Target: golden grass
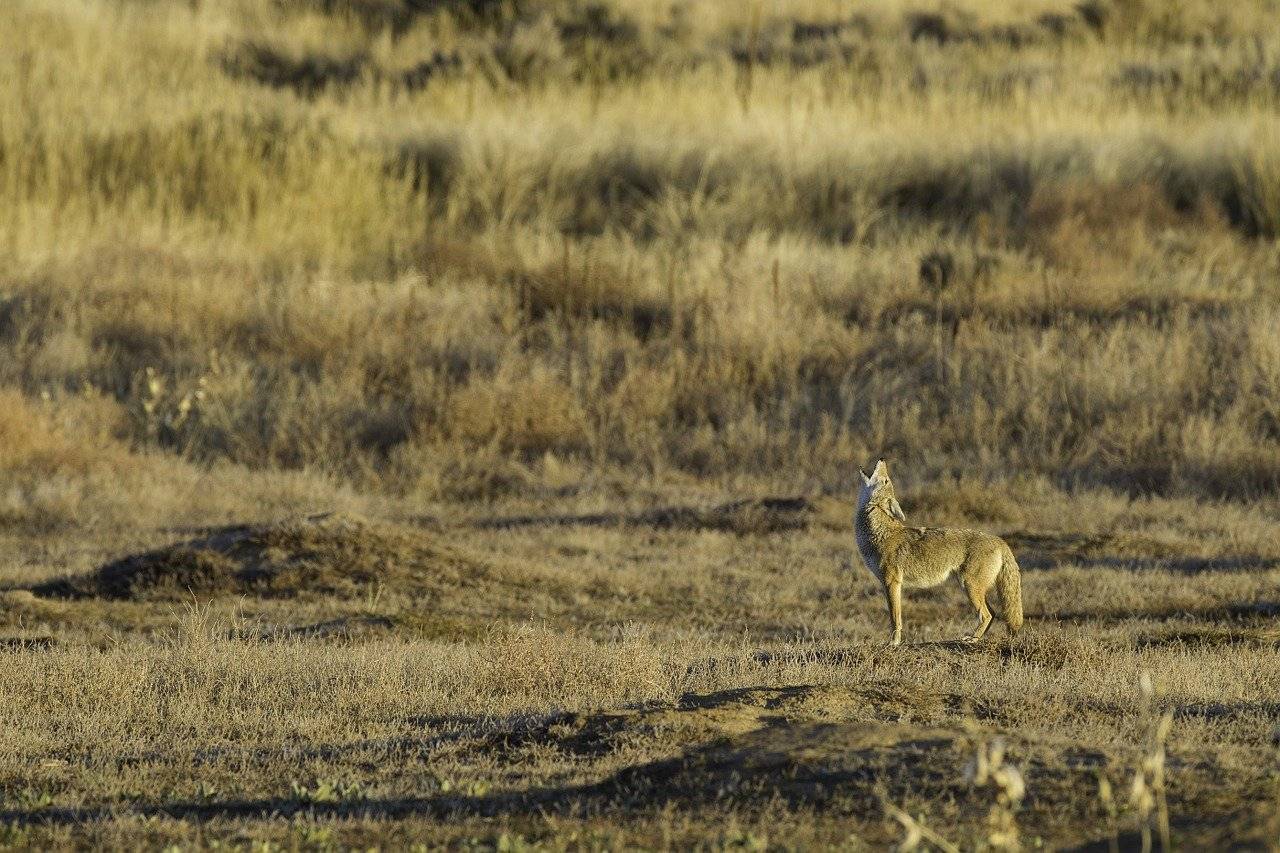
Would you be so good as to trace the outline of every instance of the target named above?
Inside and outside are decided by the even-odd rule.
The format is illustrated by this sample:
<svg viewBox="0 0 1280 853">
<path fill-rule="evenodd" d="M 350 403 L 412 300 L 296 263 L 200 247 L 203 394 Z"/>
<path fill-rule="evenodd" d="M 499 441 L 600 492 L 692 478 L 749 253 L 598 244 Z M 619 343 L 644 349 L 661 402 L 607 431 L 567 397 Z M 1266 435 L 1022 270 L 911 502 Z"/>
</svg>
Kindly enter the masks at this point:
<svg viewBox="0 0 1280 853">
<path fill-rule="evenodd" d="M 6 678 L 0 686 L 0 840 L 13 846 L 407 846 L 596 848 L 885 846 L 920 826 L 963 848 L 1017 836 L 1024 846 L 1136 840 L 1160 816 L 1125 800 L 1153 722 L 1166 712 L 1169 831 L 1185 847 L 1273 843 L 1270 731 L 1276 712 L 1276 492 L 1280 485 L 1280 294 L 1275 286 L 1280 225 L 1280 41 L 1270 4 L 1091 0 L 661 3 L 650 0 L 232 0 L 15 0 L 0 10 L 0 239 L 0 569 Z M 907 602 L 907 628 L 930 643 L 884 654 L 879 594 L 838 569 L 851 558 L 847 502 L 855 464 L 894 458 L 913 521 L 986 526 L 1008 537 L 1026 567 L 1027 634 L 969 651 L 946 644 L 965 613 L 944 590 Z M 964 781 L 964 763 L 1000 738 L 1028 793 L 1021 801 Z M 1157 685 L 1145 705 L 1135 686 L 1145 669 Z"/>
<path fill-rule="evenodd" d="M 797 526 L 726 528 L 715 512 L 632 503 L 632 511 L 548 500 L 484 514 L 374 523 L 340 515 L 216 531 L 197 542 L 160 530 L 145 535 L 167 547 L 62 583 L 17 582 L 3 597 L 8 647 L 0 713 L 6 720 L 6 817 L 18 845 L 300 842 L 300 821 L 344 844 L 458 843 L 467 836 L 495 846 L 506 833 L 552 849 L 577 848 L 582 833 L 606 833 L 611 845 L 668 846 L 723 842 L 714 827 L 730 820 L 760 836 L 825 815 L 790 844 L 827 845 L 852 836 L 874 846 L 895 837 L 881 793 L 957 844 L 986 837 L 991 796 L 963 776 L 974 739 L 1006 738 L 1008 760 L 1025 776 L 1029 798 L 1016 815 L 1020 837 L 1054 846 L 1106 838 L 1105 806 L 1094 794 L 1100 774 L 1121 792 L 1142 758 L 1147 706 L 1136 688 L 1142 671 L 1154 674 L 1156 708 L 1174 715 L 1166 753 L 1172 833 L 1181 845 L 1204 846 L 1264 837 L 1277 666 L 1275 520 L 1262 509 L 1091 494 L 1070 498 L 1030 483 L 1009 495 L 1017 509 L 991 515 L 981 487 L 958 486 L 972 504 L 911 492 L 902 500 L 914 518 L 987 524 L 1009 535 L 1024 565 L 1028 626 L 1014 642 L 1001 636 L 977 648 L 954 642 L 969 618 L 958 589 L 914 594 L 905 605 L 911 645 L 885 651 L 883 605 L 873 583 L 839 568 L 850 551 L 847 504 L 801 514 Z M 1121 802 L 1116 830 L 1131 840 L 1142 814 Z M 37 563 L 15 577 L 38 577 L 44 542 L 9 550 Z M 92 562 L 124 548 L 80 539 Z M 382 508 L 382 513 L 412 513 L 411 503 Z"/>
</svg>

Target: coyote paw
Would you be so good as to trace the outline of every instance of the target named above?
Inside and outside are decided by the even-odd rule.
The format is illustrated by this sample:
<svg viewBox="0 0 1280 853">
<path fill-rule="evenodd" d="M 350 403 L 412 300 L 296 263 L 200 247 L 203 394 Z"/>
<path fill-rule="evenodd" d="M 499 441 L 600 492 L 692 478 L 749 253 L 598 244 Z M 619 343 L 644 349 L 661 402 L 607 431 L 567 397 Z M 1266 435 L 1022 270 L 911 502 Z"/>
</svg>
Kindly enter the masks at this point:
<svg viewBox="0 0 1280 853">
<path fill-rule="evenodd" d="M 976 635 L 970 634 L 971 635 L 966 635 L 962 638 L 962 642 L 969 644 L 975 644 L 981 641 L 981 637 Z"/>
</svg>

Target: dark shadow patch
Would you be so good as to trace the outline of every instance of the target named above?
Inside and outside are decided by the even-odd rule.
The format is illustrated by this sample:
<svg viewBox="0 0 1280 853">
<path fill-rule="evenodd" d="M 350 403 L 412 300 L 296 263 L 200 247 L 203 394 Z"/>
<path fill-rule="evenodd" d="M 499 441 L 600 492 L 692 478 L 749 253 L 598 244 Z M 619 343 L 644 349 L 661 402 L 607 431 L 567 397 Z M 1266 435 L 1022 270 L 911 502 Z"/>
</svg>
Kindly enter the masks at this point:
<svg viewBox="0 0 1280 853">
<path fill-rule="evenodd" d="M 246 41 L 222 51 L 217 58 L 222 71 L 233 78 L 247 80 L 276 89 L 290 89 L 305 97 L 313 97 L 326 90 L 346 87 L 366 79 L 388 84 L 394 87 L 412 91 L 425 87 L 433 78 L 460 74 L 465 68 L 460 53 L 435 51 L 425 58 L 401 69 L 391 70 L 377 67 L 367 53 L 357 52 L 344 55 L 332 55 L 316 52 L 297 54 L 258 41 Z"/>
<path fill-rule="evenodd" d="M 863 303 L 830 304 L 831 309 L 839 313 L 847 324 L 860 327 L 891 328 L 915 317 L 931 324 L 937 323 L 954 335 L 962 324 L 979 320 L 999 324 L 1028 325 L 1046 329 L 1067 326 L 1107 326 L 1126 321 L 1159 326 L 1175 315 L 1198 321 L 1225 319 L 1238 311 L 1238 304 L 1214 297 L 1192 298 L 1177 296 L 1134 296 L 1114 303 L 1091 305 L 1051 304 L 993 304 L 947 296 L 940 302 L 925 298 L 902 298 L 872 314 Z M 994 256 L 987 256 L 969 277 L 960 277 L 950 292 L 965 295 L 981 290 L 999 262 Z M 1142 482 L 1143 471 L 1135 465 L 1117 469 L 1131 479 L 1138 479 L 1146 492 L 1168 487 L 1171 474 L 1168 466 L 1151 469 L 1160 478 Z M 1096 471 L 1078 472 L 1081 482 L 1111 485 L 1115 477 L 1096 478 Z M 932 269 L 926 274 L 922 266 L 921 275 L 935 275 Z M 1092 473 L 1096 480 L 1085 479 Z"/>
<path fill-rule="evenodd" d="M 595 41 L 613 45 L 622 45 L 633 44 L 640 39 L 640 29 L 633 20 L 616 9 L 603 3 L 587 3 L 575 8 L 557 22 L 560 36 L 568 43 Z"/>
<path fill-rule="evenodd" d="M 1196 492 L 1223 500 L 1248 502 L 1280 495 L 1280 449 L 1270 442 L 1264 444 L 1260 442 L 1248 451 L 1225 460 L 1183 463 L 1177 469 L 1178 481 Z"/>
<path fill-rule="evenodd" d="M 1182 556 L 1184 544 L 1136 533 L 1112 532 L 1094 534 L 1044 533 L 1021 531 L 1009 533 L 1004 536 L 1024 569 L 1046 569 L 1068 564 L 1089 568 L 1111 568 L 1132 571 L 1164 571 L 1190 575 L 1215 573 L 1252 572 L 1269 570 L 1280 564 L 1280 558 L 1257 555 L 1237 555 L 1217 557 Z"/>
<path fill-rule="evenodd" d="M 1193 101 L 1211 108 L 1273 100 L 1280 94 L 1280 66 L 1251 57 L 1244 60 L 1225 61 L 1215 58 L 1201 57 L 1197 54 L 1195 58 L 1172 62 L 1148 63 L 1131 62 L 1124 65 L 1111 77 L 1111 86 L 1120 92 L 1137 98 L 1160 99 L 1167 103 Z"/>
<path fill-rule="evenodd" d="M 1046 33 L 1056 39 L 1062 39 L 1087 32 L 1087 25 L 1080 17 L 1062 13 L 1046 12 L 1036 17 L 1036 24 L 1047 32 Z"/>
<path fill-rule="evenodd" d="M 796 19 L 791 22 L 791 42 L 796 45 L 804 45 L 814 43 L 829 43 L 854 38 L 866 38 L 872 35 L 871 22 L 864 16 L 856 14 L 848 18 L 832 20 L 810 20 Z"/>
<path fill-rule="evenodd" d="M 871 25 L 865 17 L 855 15 L 848 18 L 822 20 L 796 19 L 775 21 L 758 31 L 734 31 L 723 46 L 733 62 L 745 70 L 758 66 L 765 67 L 780 66 L 800 70 L 831 64 L 843 65 L 876 73 L 879 61 L 875 47 L 866 42 L 872 31 Z"/>
<path fill-rule="evenodd" d="M 965 228 L 985 212 L 1015 226 L 1024 219 L 1038 178 L 1027 157 L 1012 153 L 991 151 L 981 158 L 977 153 L 966 162 L 928 162 L 919 160 L 904 169 L 882 193 L 879 200 L 880 206 L 906 219 L 953 222 Z"/>
<path fill-rule="evenodd" d="M 1135 554 L 1131 562 L 1137 559 L 1156 559 L 1176 553 L 1176 545 L 1147 537 L 1126 534 L 1118 535 L 1106 533 L 1090 534 L 1022 531 L 1007 533 L 1004 537 L 1017 557 L 1023 569 L 1051 568 L 1063 563 L 1074 563 L 1091 559 L 1107 559 L 1125 561 L 1116 554 Z"/>
<path fill-rule="evenodd" d="M 476 242 L 432 236 L 418 247 L 418 262 L 425 270 L 456 273 L 498 282 L 512 291 L 522 313 L 531 323 L 549 318 L 601 320 L 624 327 L 643 341 L 681 329 L 693 329 L 698 302 L 676 311 L 666 296 L 651 294 L 636 285 L 636 271 L 583 251 L 571 252 L 567 242 L 560 258 L 529 266 L 519 265 Z M 428 187 L 432 195 L 445 196 L 457 170 L 457 144 L 451 143 L 409 143 L 402 147 L 397 161 L 400 172 L 411 177 L 416 188 Z M 569 218 L 578 222 L 567 229 L 571 232 L 603 230 L 605 222 L 595 217 L 629 217 L 623 211 L 636 200 L 632 194 L 641 191 L 625 181 L 614 185 L 600 176 L 573 193 L 578 212 Z"/>
<path fill-rule="evenodd" d="M 907 15 L 904 24 L 908 37 L 912 42 L 923 41 L 930 41 L 938 45 L 944 45 L 961 37 L 961 33 L 942 14 L 917 12 Z"/>
<path fill-rule="evenodd" d="M 860 660 L 875 650 L 870 647 L 848 647 L 839 649 L 790 650 L 779 652 L 763 650 L 752 653 L 749 658 L 752 663 L 761 666 L 775 666 L 819 664 L 840 666 Z M 686 671 L 688 675 L 700 672 L 711 674 L 720 664 L 717 659 L 709 658 L 690 665 Z"/>
<path fill-rule="evenodd" d="M 512 516 L 478 521 L 473 525 L 480 529 L 508 529 L 524 527 L 591 526 L 638 526 L 665 529 L 724 531 L 744 535 L 758 535 L 807 529 L 818 511 L 813 503 L 802 497 L 767 497 L 737 500 L 707 508 L 683 507 L 663 507 L 636 514 L 602 513 L 567 515 Z"/>
<path fill-rule="evenodd" d="M 510 287 L 518 292 L 523 311 L 532 322 L 554 315 L 600 320 L 628 327 L 642 342 L 671 331 L 675 323 L 675 311 L 665 300 L 640 293 L 632 286 L 632 277 L 625 271 L 604 262 L 587 258 L 566 260 L 539 268 L 513 271 L 506 275 Z M 692 315 L 682 318 L 685 328 L 693 326 Z"/>
<path fill-rule="evenodd" d="M 1105 0 L 1081 0 L 1074 8 L 1081 21 L 1097 35 L 1102 35 L 1111 16 L 1112 8 Z"/>
<path fill-rule="evenodd" d="M 860 807 L 870 815 L 878 812 L 877 786 L 884 783 L 889 796 L 900 798 L 909 793 L 926 798 L 965 798 L 962 769 L 963 759 L 954 733 L 882 724 L 842 724 L 806 722 L 776 725 L 738 737 L 725 737 L 676 757 L 624 770 L 603 782 L 583 789 L 579 794 L 598 797 L 632 806 L 641 804 L 687 806 L 727 802 L 734 804 L 771 800 L 819 808 L 837 797 L 846 806 Z"/>
<path fill-rule="evenodd" d="M 574 3 L 557 15 L 555 33 L 559 39 L 573 77 L 597 87 L 603 82 L 639 77 L 654 70 L 659 61 L 661 48 L 656 33 L 647 32 L 629 15 L 610 4 L 598 2 Z M 517 65 L 512 78 L 530 83 L 540 75 L 521 71 Z M 672 65 L 686 60 L 668 53 L 665 57 Z"/>
<path fill-rule="evenodd" d="M 1161 648 L 1214 648 L 1240 646 L 1280 646 L 1280 628 L 1206 625 L 1191 627 L 1173 627 L 1167 630 L 1146 633 L 1136 638 L 1134 644 L 1138 649 Z"/>
<path fill-rule="evenodd" d="M 1224 720 L 1242 717 L 1261 717 L 1271 720 L 1280 719 L 1280 702 L 1252 701 L 1240 702 L 1211 702 L 1178 704 L 1173 710 L 1175 718 L 1195 718 L 1209 720 Z"/>
<path fill-rule="evenodd" d="M 1028 619 L 1075 624 L 1113 624 L 1129 622 L 1135 620 L 1164 620 L 1187 619 L 1211 622 L 1263 622 L 1269 625 L 1280 613 L 1280 602 L 1259 601 L 1248 603 L 1179 608 L 1166 606 L 1156 606 L 1128 610 L 1101 608 L 1092 612 L 1067 610 L 1057 611 L 1044 611 L 1026 614 Z"/>
<path fill-rule="evenodd" d="M 998 23 L 982 26 L 973 15 L 954 12 L 911 12 L 905 16 L 903 26 L 908 39 L 913 43 L 926 43 L 942 47 L 961 45 L 992 46 L 1016 50 L 1050 42 L 1060 41 L 1076 32 L 1072 19 L 1065 15 L 1042 15 L 1032 22 L 1016 23 Z"/>
<path fill-rule="evenodd" d="M 331 87 L 348 85 L 360 79 L 369 67 L 368 54 L 358 53 L 345 56 L 335 56 L 313 53 L 295 56 L 264 43 L 249 41 L 223 52 L 219 61 L 224 72 L 235 78 L 247 79 L 272 88 L 288 88 L 304 96 L 314 96 Z"/>
<path fill-rule="evenodd" d="M 424 87 L 433 79 L 455 75 L 463 71 L 463 61 L 457 53 L 445 53 L 436 50 L 429 58 L 420 61 L 396 73 L 390 79 L 401 87 L 413 92 Z M 387 78 L 385 74 L 380 76 Z"/>
<path fill-rule="evenodd" d="M 528 13 L 529 0 L 275 0 L 280 4 L 309 7 L 326 15 L 350 18 L 371 31 L 389 31 L 394 36 L 403 35 L 421 18 L 448 12 L 456 22 L 469 26 L 480 26 L 496 23 L 508 12 L 518 15 Z"/>
<path fill-rule="evenodd" d="M 408 179 L 414 192 L 438 198 L 446 197 L 460 169 L 461 157 L 459 143 L 454 139 L 428 138 L 408 141 L 400 145 L 391 159 L 392 172 Z"/>
<path fill-rule="evenodd" d="M 347 640 L 360 639 L 384 635 L 394 629 L 395 623 L 387 617 L 368 615 L 357 615 L 343 617 L 307 625 L 291 627 L 278 632 L 266 632 L 263 636 L 264 640 L 279 637 L 313 639 L 324 640 Z"/>
</svg>

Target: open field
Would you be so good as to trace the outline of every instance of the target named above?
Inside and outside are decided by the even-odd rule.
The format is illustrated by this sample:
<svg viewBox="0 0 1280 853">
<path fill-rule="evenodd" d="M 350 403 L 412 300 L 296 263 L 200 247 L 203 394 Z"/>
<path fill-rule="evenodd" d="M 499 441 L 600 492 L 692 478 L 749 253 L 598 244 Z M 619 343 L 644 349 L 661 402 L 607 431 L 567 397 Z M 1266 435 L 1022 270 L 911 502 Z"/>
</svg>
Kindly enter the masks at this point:
<svg viewBox="0 0 1280 853">
<path fill-rule="evenodd" d="M 1138 848 L 1143 827 L 1185 849 L 1280 849 L 1280 32 L 1276 2 L 818 0 L 700 3 L 689 0 L 12 0 L 0 4 L 0 712 L 0 844 L 16 847 L 883 849 L 923 831 L 925 848 Z M 852 551 L 856 467 L 889 457 L 911 523 L 977 526 L 1006 536 L 1024 566 L 1025 631 L 958 645 L 972 617 L 956 585 L 906 595 L 907 646 L 889 650 L 882 594 Z"/>
<path fill-rule="evenodd" d="M 907 600 L 908 646 L 886 650 L 881 595 L 863 575 L 842 571 L 850 536 L 839 505 L 752 505 L 714 513 L 657 506 L 620 514 L 615 502 L 593 497 L 442 518 L 374 521 L 347 513 L 207 532 L 162 530 L 147 536 L 163 546 L 117 564 L 106 560 L 124 547 L 25 545 L 21 579 L 50 578 L 6 593 L 3 780 L 6 840 L 15 845 L 277 843 L 286 847 L 525 844 L 553 848 L 676 847 L 882 847 L 903 835 L 881 808 L 882 795 L 964 847 L 981 846 L 995 792 L 966 782 L 965 768 L 978 746 L 1002 737 L 1028 788 L 1016 821 L 1024 843 L 1069 847 L 1118 835 L 1129 848 L 1139 819 L 1127 796 L 1159 712 L 1173 713 L 1166 768 L 1173 837 L 1184 848 L 1274 844 L 1277 770 L 1273 730 L 1280 711 L 1280 573 L 1275 520 L 1243 509 L 1207 517 L 1190 502 L 1027 496 L 1026 537 L 1011 536 L 1024 561 L 1029 626 L 1012 642 L 999 629 L 980 647 L 951 642 L 972 620 L 958 587 L 913 594 Z M 1096 791 L 1106 778 L 1120 815 L 1114 824 Z M 1150 672 L 1156 695 L 1144 701 L 1137 685 Z M 65 567 L 103 566 L 61 582 Z"/>
</svg>

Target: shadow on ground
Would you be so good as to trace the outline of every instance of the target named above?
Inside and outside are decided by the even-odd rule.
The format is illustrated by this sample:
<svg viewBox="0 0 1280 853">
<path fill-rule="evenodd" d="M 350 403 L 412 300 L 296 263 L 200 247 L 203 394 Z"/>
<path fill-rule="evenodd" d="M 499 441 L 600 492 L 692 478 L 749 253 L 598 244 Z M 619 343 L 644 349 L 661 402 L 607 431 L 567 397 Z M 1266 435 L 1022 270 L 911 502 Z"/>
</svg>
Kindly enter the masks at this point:
<svg viewBox="0 0 1280 853">
<path fill-rule="evenodd" d="M 481 520 L 473 525 L 480 529 L 507 529 L 525 527 L 612 526 L 633 526 L 689 530 L 713 530 L 744 534 L 763 534 L 806 529 L 820 512 L 818 504 L 803 497 L 767 497 L 736 500 L 709 507 L 669 506 L 632 514 L 609 512 L 580 514 L 520 515 Z"/>
<path fill-rule="evenodd" d="M 1149 536 L 1126 533 L 1077 534 L 1017 532 L 1005 536 L 1023 569 L 1048 569 L 1067 564 L 1088 568 L 1113 568 L 1131 571 L 1154 570 L 1172 571 L 1191 575 L 1214 572 L 1252 572 L 1280 567 L 1280 559 L 1258 555 L 1236 555 L 1208 558 L 1185 555 L 1184 545 Z"/>
<path fill-rule="evenodd" d="M 1257 601 L 1237 604 L 1220 603 L 1203 606 L 1176 606 L 1160 605 L 1143 608 L 1102 608 L 1090 610 L 1056 610 L 1027 611 L 1027 618 L 1048 622 L 1057 622 L 1075 624 L 1116 624 L 1139 620 L 1164 620 L 1187 619 L 1201 622 L 1254 624 L 1264 626 L 1273 625 L 1280 612 L 1280 601 Z"/>
</svg>

